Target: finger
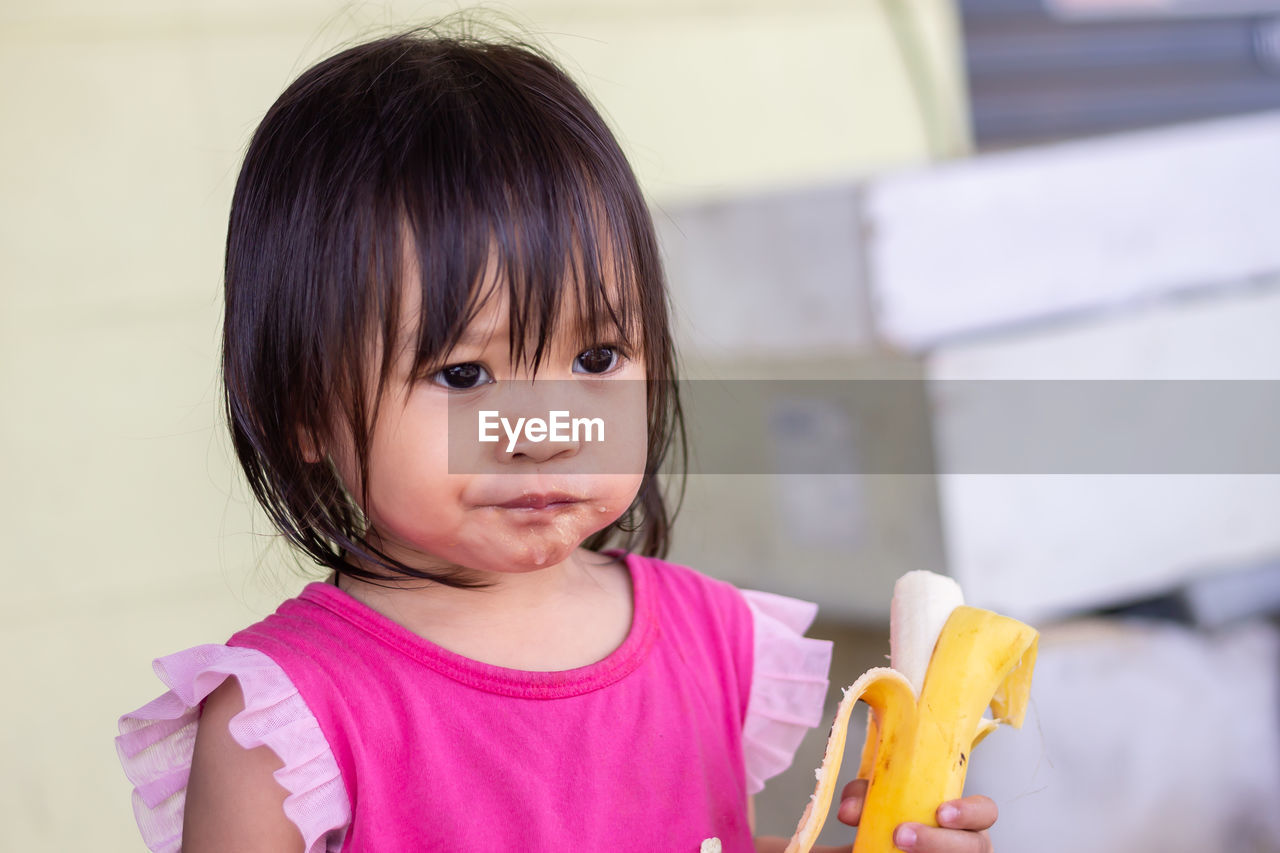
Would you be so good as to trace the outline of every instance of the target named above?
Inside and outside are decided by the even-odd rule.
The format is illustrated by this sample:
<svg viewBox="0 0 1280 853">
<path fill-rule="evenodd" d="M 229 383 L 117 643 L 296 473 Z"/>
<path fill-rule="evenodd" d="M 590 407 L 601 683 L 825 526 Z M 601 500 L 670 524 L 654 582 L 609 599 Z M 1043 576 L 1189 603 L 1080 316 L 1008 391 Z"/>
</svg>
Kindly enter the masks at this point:
<svg viewBox="0 0 1280 853">
<path fill-rule="evenodd" d="M 911 853 L 993 853 L 993 848 L 987 831 L 977 832 L 926 826 L 915 823 L 903 823 L 896 828 L 893 838 L 894 845 L 899 849 Z"/>
<path fill-rule="evenodd" d="M 956 800 L 949 801 L 940 805 L 936 813 L 936 818 L 939 826 L 955 829 L 972 830 L 987 830 L 997 821 L 998 810 L 995 802 L 987 796 L 973 795 Z"/>
<path fill-rule="evenodd" d="M 841 801 L 837 811 L 837 819 L 841 822 L 855 827 L 859 822 L 868 786 L 867 779 L 855 779 L 846 785 L 841 794 Z"/>
<path fill-rule="evenodd" d="M 868 780 L 859 778 L 850 781 L 843 789 L 841 795 L 842 799 L 846 799 L 851 797 L 864 798 L 869 784 Z"/>
</svg>

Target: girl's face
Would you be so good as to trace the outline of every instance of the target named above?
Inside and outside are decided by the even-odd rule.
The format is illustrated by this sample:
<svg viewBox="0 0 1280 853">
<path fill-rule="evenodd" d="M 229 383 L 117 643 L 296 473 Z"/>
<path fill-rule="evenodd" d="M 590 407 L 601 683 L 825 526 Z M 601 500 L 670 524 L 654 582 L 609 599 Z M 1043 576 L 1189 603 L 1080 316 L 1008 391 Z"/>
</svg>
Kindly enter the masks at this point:
<svg viewBox="0 0 1280 853">
<path fill-rule="evenodd" d="M 393 367 L 370 438 L 366 516 L 372 525 L 370 543 L 412 568 L 471 576 L 534 571 L 562 563 L 591 534 L 614 522 L 628 509 L 642 482 L 647 450 L 646 386 L 643 353 L 627 352 L 610 338 L 580 346 L 573 332 L 576 319 L 562 314 L 534 382 L 526 365 L 518 364 L 508 351 L 506 289 L 497 286 L 438 371 L 428 376 L 414 376 L 413 329 L 397 347 Z M 330 453 L 351 495 L 362 494 L 356 458 L 348 439 Z M 563 428 L 540 435 L 537 429 L 516 428 L 520 418 L 550 421 L 558 410 Z M 418 318 L 418 288 L 407 287 L 402 318 Z M 571 419 L 583 415 L 599 419 L 600 429 L 582 424 L 575 436 Z"/>
</svg>

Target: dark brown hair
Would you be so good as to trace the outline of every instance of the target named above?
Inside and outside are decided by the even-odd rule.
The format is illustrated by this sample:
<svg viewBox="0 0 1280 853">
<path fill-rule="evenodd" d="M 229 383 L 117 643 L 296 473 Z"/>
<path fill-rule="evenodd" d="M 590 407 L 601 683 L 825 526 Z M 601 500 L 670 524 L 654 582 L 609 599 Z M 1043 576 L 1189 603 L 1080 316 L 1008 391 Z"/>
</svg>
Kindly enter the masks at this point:
<svg viewBox="0 0 1280 853">
<path fill-rule="evenodd" d="M 350 431 L 367 496 L 369 436 L 390 371 L 393 346 L 382 346 L 380 363 L 371 365 L 370 339 L 396 341 L 406 258 L 416 260 L 421 296 L 415 375 L 446 356 L 479 308 L 479 287 L 492 251 L 496 253 L 509 299 L 509 346 L 536 371 L 553 331 L 560 303 L 572 290 L 587 329 L 611 325 L 631 352 L 643 351 L 648 379 L 648 461 L 637 499 L 622 517 L 583 543 L 594 551 L 612 544 L 657 557 L 666 555 L 674 513 L 667 508 L 657 475 L 674 446 L 683 467 L 685 448 L 664 275 L 650 213 L 618 143 L 586 96 L 544 51 L 518 41 L 443 34 L 428 27 L 352 46 L 306 70 L 274 103 L 252 137 L 234 192 L 226 247 L 223 370 L 226 411 L 236 454 L 257 499 L 283 534 L 323 566 L 369 580 L 396 575 L 467 585 L 402 564 L 367 542 L 367 520 L 330 465 L 306 461 L 303 446 L 325 447 L 338 433 L 335 417 Z M 381 574 L 362 568 L 349 554 L 386 571 Z"/>
</svg>

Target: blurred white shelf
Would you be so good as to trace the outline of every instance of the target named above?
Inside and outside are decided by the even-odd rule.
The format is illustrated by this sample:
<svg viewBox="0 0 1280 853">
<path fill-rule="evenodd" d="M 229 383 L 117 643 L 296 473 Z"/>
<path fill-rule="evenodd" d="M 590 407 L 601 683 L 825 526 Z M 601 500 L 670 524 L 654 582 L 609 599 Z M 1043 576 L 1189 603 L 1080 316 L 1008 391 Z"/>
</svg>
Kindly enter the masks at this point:
<svg viewBox="0 0 1280 853">
<path fill-rule="evenodd" d="M 1189 291 L 1227 287 L 1280 270 L 1280 113 L 1265 114 L 989 155 L 876 180 L 867 189 L 867 214 L 873 233 L 868 259 L 880 333 L 895 345 L 924 350 L 948 341 Z"/>
<path fill-rule="evenodd" d="M 1261 563 L 1280 553 L 1280 474 L 1174 474 L 1160 475 L 1083 473 L 1078 475 L 946 474 L 938 482 L 948 567 L 974 603 L 1026 618 L 1043 618 L 1169 591 L 1191 580 Z M 938 348 L 926 361 L 931 379 L 1005 380 L 1118 379 L 1280 379 L 1280 288 L 1261 288 L 1243 292 L 1225 292 L 1214 298 L 1159 304 L 1129 315 L 1107 317 L 1049 330 Z M 959 397 L 935 408 L 935 440 L 942 469 L 965 440 L 965 399 Z"/>
</svg>

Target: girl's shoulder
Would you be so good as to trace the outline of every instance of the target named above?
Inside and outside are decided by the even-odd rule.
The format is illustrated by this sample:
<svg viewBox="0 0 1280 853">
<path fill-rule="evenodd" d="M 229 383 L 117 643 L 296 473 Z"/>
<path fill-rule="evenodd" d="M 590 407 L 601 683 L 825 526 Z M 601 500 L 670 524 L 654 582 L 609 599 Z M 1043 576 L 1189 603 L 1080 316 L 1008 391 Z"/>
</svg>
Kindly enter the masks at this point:
<svg viewBox="0 0 1280 853">
<path fill-rule="evenodd" d="M 801 637 L 812 626 L 819 608 L 816 603 L 771 592 L 737 587 L 733 584 L 704 573 L 690 566 L 654 557 L 612 550 L 604 552 L 626 561 L 636 584 L 651 586 L 658 592 L 677 601 L 724 606 L 739 606 L 749 613 L 757 629 L 762 628 L 770 635 L 787 635 Z"/>
<path fill-rule="evenodd" d="M 133 804 L 136 820 L 149 850 L 177 852 L 180 848 L 187 787 L 202 702 L 229 678 L 236 678 L 244 698 L 244 709 L 231 719 L 228 731 L 245 750 L 267 745 L 285 765 L 274 776 L 286 790 L 285 813 L 301 830 L 307 853 L 320 853 L 338 849 L 350 815 L 349 799 L 337 764 L 314 716 L 282 668 L 260 650 L 207 643 L 154 660 L 154 671 L 168 689 L 162 695 L 119 719 L 116 745 L 121 764 L 134 787 Z"/>
<path fill-rule="evenodd" d="M 674 602 L 697 607 L 714 607 L 718 609 L 746 608 L 750 598 L 750 594 L 725 581 L 713 577 L 687 565 L 656 557 L 613 549 L 603 553 L 625 562 L 629 570 L 636 596 L 649 595 L 661 602 Z"/>
<path fill-rule="evenodd" d="M 690 567 L 657 558 L 613 552 L 626 559 L 637 584 L 648 583 L 677 610 L 705 615 L 709 607 L 722 619 L 728 612 L 733 622 L 745 613 L 749 660 L 749 695 L 743 727 L 743 748 L 749 794 L 759 793 L 765 781 L 787 769 L 807 731 L 823 722 L 833 642 L 805 636 L 817 615 L 817 603 L 766 591 L 739 588 Z"/>
</svg>

